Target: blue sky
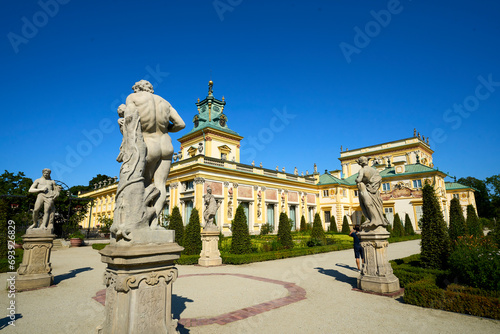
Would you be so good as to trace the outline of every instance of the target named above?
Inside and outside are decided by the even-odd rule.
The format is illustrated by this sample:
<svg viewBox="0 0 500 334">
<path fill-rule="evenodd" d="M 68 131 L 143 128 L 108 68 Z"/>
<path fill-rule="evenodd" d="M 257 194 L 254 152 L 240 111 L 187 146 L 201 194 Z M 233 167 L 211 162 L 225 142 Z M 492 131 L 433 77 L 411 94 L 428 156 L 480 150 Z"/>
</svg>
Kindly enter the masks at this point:
<svg viewBox="0 0 500 334">
<path fill-rule="evenodd" d="M 53 177 L 70 185 L 86 184 L 96 173 L 119 176 L 118 154 L 121 137 L 116 121 L 116 107 L 124 101 L 136 81 L 147 78 L 153 83 L 156 93 L 168 100 L 186 121 L 187 129 L 172 135 L 176 152 L 180 146 L 176 139 L 191 130 L 196 100 L 206 97 L 208 79 L 213 78 L 215 97 L 225 97 L 229 127 L 245 137 L 242 143 L 242 163 L 254 160 L 268 168 L 285 167 L 287 171 L 312 171 L 315 162 L 319 171 L 339 169 L 340 146 L 351 149 L 411 137 L 415 128 L 431 140 L 436 167 L 457 177 L 473 176 L 482 179 L 499 173 L 500 75 L 500 2 L 496 1 L 279 1 L 224 0 L 208 1 L 117 1 L 43 0 L 5 3 L 0 17 L 2 36 L 0 46 L 2 79 L 0 86 L 2 96 L 1 149 L 1 170 L 22 171 L 30 178 L 39 178 L 43 168 L 53 168 Z M 281 126 L 271 129 L 272 121 L 279 113 Z"/>
</svg>

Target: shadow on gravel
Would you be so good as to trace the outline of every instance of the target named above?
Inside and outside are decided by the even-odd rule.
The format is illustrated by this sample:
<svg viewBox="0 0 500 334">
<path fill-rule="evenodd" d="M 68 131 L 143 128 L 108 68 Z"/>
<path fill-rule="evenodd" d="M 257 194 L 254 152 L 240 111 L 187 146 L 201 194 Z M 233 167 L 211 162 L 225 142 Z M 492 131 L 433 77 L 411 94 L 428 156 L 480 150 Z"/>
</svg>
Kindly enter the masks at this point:
<svg viewBox="0 0 500 334">
<path fill-rule="evenodd" d="M 93 270 L 95 268 L 87 267 L 83 267 L 85 268 L 80 268 L 72 270 L 68 273 L 55 276 L 54 279 L 54 283 L 52 284 L 56 285 L 62 281 L 68 279 L 76 277 L 76 275 L 82 272 Z"/>
<path fill-rule="evenodd" d="M 186 303 L 190 303 L 194 301 L 193 300 L 185 297 L 179 296 L 175 294 L 172 294 L 172 312 L 173 318 L 178 320 L 180 319 L 180 315 L 186 308 Z M 180 333 L 181 334 L 185 334 L 189 333 L 189 329 L 185 328 L 182 324 L 178 324 L 177 328 Z"/>
<path fill-rule="evenodd" d="M 357 278 L 353 277 L 350 277 L 336 270 L 332 269 L 326 269 L 319 267 L 313 268 L 317 270 L 318 270 L 319 273 L 330 276 L 334 278 L 338 281 L 343 282 L 349 284 L 354 288 L 358 287 L 357 286 Z"/>
<path fill-rule="evenodd" d="M 5 317 L 1 319 L 0 320 L 0 330 L 1 330 L 9 326 L 9 322 L 13 320 L 9 317 Z M 17 313 L 15 315 L 14 313 L 15 320 L 13 321 L 15 321 L 23 317 L 22 314 Z M 14 323 L 15 325 L 15 322 Z"/>
<path fill-rule="evenodd" d="M 358 272 L 358 269 L 355 267 L 350 266 L 345 264 L 339 263 L 337 263 L 336 266 L 337 266 L 348 269 L 354 271 Z"/>
</svg>

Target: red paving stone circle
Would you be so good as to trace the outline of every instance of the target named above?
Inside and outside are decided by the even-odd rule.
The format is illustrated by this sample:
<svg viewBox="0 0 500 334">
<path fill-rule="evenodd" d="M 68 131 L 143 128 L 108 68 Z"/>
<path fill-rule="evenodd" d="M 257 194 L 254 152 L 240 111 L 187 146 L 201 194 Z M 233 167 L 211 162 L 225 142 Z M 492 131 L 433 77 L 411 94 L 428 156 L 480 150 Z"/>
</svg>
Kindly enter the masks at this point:
<svg viewBox="0 0 500 334">
<path fill-rule="evenodd" d="M 185 327 L 194 327 L 215 324 L 224 325 L 236 321 L 241 320 L 281 307 L 306 299 L 306 291 L 302 288 L 293 283 L 254 276 L 241 274 L 221 273 L 209 273 L 205 274 L 192 274 L 179 276 L 179 278 L 183 277 L 202 276 L 213 276 L 217 275 L 224 276 L 233 276 L 250 279 L 273 284 L 281 285 L 288 290 L 289 294 L 288 296 L 276 299 L 266 302 L 234 311 L 209 318 L 182 318 L 177 322 Z M 103 305 L 105 305 L 105 289 L 104 289 L 97 292 L 95 297 L 91 297 Z"/>
</svg>

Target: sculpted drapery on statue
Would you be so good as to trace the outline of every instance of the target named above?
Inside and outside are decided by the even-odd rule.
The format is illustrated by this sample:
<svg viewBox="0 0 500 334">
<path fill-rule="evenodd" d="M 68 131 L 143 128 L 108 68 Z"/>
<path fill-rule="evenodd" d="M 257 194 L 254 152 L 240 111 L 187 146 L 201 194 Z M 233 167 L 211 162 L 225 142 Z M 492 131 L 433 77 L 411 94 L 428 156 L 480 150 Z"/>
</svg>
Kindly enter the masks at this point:
<svg viewBox="0 0 500 334">
<path fill-rule="evenodd" d="M 359 192 L 359 200 L 363 215 L 368 219 L 360 226 L 365 230 L 371 230 L 381 226 L 386 226 L 389 224 L 383 213 L 383 202 L 379 191 L 382 179 L 378 171 L 372 167 L 368 166 L 368 158 L 363 156 L 355 161 L 361 166 L 356 181 Z"/>
<path fill-rule="evenodd" d="M 204 195 L 204 199 L 205 207 L 204 216 L 205 224 L 204 228 L 207 229 L 213 229 L 217 227 L 214 223 L 214 219 L 217 211 L 220 206 L 221 203 L 215 199 L 215 198 L 210 187 L 208 185 L 207 190 L 207 194 Z"/>
<path fill-rule="evenodd" d="M 167 195 L 166 184 L 174 151 L 169 132 L 176 132 L 185 128 L 185 123 L 174 108 L 163 98 L 154 94 L 153 86 L 147 80 L 141 80 L 132 87 L 134 92 L 127 97 L 125 105 L 121 105 L 118 109 L 118 113 L 121 118 L 118 121 L 123 137 L 119 155 L 117 161 L 122 162 L 120 173 L 120 179 L 116 196 L 116 205 L 113 224 L 111 230 L 117 241 L 123 239 L 130 241 L 134 230 L 143 229 L 162 229 L 158 224 L 158 217 L 162 210 Z"/>
</svg>

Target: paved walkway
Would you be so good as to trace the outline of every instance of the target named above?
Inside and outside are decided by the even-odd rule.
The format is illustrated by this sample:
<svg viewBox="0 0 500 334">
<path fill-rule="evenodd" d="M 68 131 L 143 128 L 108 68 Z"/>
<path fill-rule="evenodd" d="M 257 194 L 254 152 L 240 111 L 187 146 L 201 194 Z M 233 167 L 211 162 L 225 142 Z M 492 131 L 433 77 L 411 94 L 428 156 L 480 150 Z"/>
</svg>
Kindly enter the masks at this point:
<svg viewBox="0 0 500 334">
<path fill-rule="evenodd" d="M 352 249 L 316 255 L 242 265 L 205 268 L 197 266 L 178 266 L 180 276 L 174 284 L 173 308 L 174 318 L 180 319 L 179 329 L 181 333 L 360 333 L 500 333 L 500 321 L 493 320 L 407 305 L 398 300 L 354 291 L 358 274 L 354 269 L 355 264 Z M 1 315 L 0 329 L 8 333 L 95 333 L 95 329 L 104 319 L 101 291 L 104 287 L 102 278 L 105 266 L 101 263 L 99 254 L 89 247 L 56 250 L 52 255 L 52 265 L 56 285 L 50 288 L 16 293 L 16 312 L 19 316 L 15 327 L 7 326 L 7 291 L 0 291 L 0 303 L 5 315 Z M 390 244 L 388 254 L 390 259 L 403 257 L 419 252 L 419 240 Z M 0 274 L 0 279 L 5 282 L 8 274 Z"/>
</svg>

